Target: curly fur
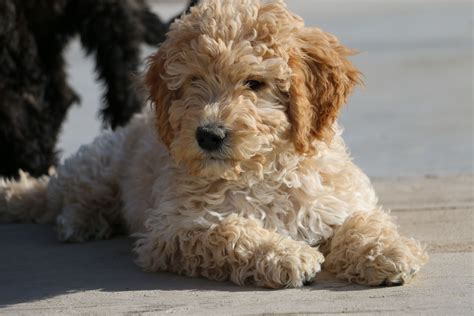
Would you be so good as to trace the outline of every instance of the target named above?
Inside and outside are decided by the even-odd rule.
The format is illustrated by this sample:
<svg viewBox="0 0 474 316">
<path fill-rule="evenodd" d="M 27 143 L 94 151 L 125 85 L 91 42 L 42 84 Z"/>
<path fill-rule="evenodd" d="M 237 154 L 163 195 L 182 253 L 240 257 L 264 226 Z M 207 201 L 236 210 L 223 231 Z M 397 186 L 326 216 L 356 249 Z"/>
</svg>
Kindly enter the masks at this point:
<svg viewBox="0 0 474 316">
<path fill-rule="evenodd" d="M 305 27 L 303 21 L 289 11 L 281 1 L 234 0 L 230 1 L 206 0 L 172 25 L 167 39 L 156 54 L 151 57 L 145 80 L 153 108 L 132 120 L 129 126 L 103 135 L 71 157 L 50 177 L 48 185 L 40 194 L 31 183 L 3 181 L 0 185 L 0 219 L 38 219 L 56 221 L 60 240 L 77 241 L 106 238 L 124 228 L 138 238 L 135 245 L 137 263 L 147 271 L 171 271 L 187 275 L 274 288 L 300 286 L 312 280 L 325 260 L 324 268 L 349 281 L 370 285 L 401 284 L 410 279 L 427 260 L 426 253 L 416 241 L 399 236 L 394 222 L 377 204 L 377 198 L 368 178 L 352 161 L 341 136 L 342 131 L 335 120 L 338 112 L 359 79 L 359 73 L 347 58 L 350 53 L 335 37 L 318 29 Z M 210 153 L 200 148 L 195 136 L 197 128 L 207 124 L 218 124 L 227 130 L 229 140 L 220 151 Z M 252 90 L 246 80 L 261 80 L 261 88 Z"/>
<path fill-rule="evenodd" d="M 143 99 L 136 89 L 134 76 L 138 70 L 139 62 L 140 44 L 144 42 L 155 45 L 163 40 L 168 27 L 148 7 L 144 0 L 0 0 L 0 143 L 3 153 L 0 159 L 0 174 L 9 177 L 16 176 L 20 168 L 36 176 L 46 174 L 50 166 L 57 165 L 56 143 L 63 122 L 71 105 L 79 101 L 79 97 L 67 83 L 63 53 L 65 47 L 73 36 L 79 35 L 81 42 L 88 54 L 94 55 L 98 77 L 104 84 L 104 105 L 100 112 L 104 126 L 115 128 L 126 124 L 134 114 L 141 111 Z"/>
</svg>

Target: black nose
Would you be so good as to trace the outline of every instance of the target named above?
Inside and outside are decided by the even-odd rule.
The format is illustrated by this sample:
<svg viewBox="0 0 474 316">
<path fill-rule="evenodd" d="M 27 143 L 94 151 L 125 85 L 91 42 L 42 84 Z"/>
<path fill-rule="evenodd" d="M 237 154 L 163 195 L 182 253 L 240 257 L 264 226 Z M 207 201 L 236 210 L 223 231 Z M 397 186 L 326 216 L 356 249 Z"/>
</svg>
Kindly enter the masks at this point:
<svg viewBox="0 0 474 316">
<path fill-rule="evenodd" d="M 207 125 L 208 126 L 198 127 L 196 131 L 196 138 L 198 143 L 201 148 L 207 151 L 215 151 L 221 149 L 226 139 L 227 134 L 224 128 L 219 126 Z"/>
</svg>

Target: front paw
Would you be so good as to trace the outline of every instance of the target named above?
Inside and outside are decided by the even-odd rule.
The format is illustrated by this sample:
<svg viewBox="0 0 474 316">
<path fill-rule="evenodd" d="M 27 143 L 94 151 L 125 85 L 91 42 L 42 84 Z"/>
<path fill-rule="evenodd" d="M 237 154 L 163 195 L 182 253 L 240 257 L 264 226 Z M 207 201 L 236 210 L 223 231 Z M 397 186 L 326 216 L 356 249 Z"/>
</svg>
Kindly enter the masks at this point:
<svg viewBox="0 0 474 316">
<path fill-rule="evenodd" d="M 398 241 L 388 246 L 386 245 L 383 252 L 369 258 L 371 262 L 367 263 L 366 266 L 371 268 L 370 278 L 368 284 L 371 285 L 403 285 L 412 279 L 420 270 L 422 265 L 426 263 L 428 257 L 423 248 L 415 241 L 411 239 L 401 237 Z"/>
<path fill-rule="evenodd" d="M 329 271 L 336 274 L 338 278 L 343 278 L 355 283 L 374 286 L 381 285 L 402 285 L 409 281 L 420 269 L 426 263 L 428 256 L 418 242 L 399 235 L 395 226 L 386 213 L 375 213 L 371 214 L 358 214 L 347 220 L 338 230 L 332 240 L 330 252 L 326 258 L 325 268 Z"/>
<path fill-rule="evenodd" d="M 324 256 L 318 250 L 303 243 L 288 239 L 280 242 L 276 248 L 268 249 L 266 253 L 256 257 L 256 265 L 253 277 L 253 283 L 258 286 L 270 288 L 299 287 L 312 282 L 317 273 L 321 271 L 321 266 L 324 261 Z M 246 282 L 236 282 L 241 284 Z"/>
</svg>

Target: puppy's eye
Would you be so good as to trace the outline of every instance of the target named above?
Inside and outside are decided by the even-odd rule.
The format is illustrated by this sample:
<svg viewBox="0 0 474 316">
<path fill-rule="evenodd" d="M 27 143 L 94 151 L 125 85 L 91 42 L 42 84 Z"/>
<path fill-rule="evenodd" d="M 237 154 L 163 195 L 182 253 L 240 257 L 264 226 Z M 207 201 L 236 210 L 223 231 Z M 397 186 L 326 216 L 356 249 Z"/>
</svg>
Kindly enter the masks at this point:
<svg viewBox="0 0 474 316">
<path fill-rule="evenodd" d="M 254 91 L 257 91 L 261 89 L 265 84 L 264 82 L 257 80 L 247 80 L 246 82 L 245 80 L 245 84 L 250 90 Z"/>
</svg>

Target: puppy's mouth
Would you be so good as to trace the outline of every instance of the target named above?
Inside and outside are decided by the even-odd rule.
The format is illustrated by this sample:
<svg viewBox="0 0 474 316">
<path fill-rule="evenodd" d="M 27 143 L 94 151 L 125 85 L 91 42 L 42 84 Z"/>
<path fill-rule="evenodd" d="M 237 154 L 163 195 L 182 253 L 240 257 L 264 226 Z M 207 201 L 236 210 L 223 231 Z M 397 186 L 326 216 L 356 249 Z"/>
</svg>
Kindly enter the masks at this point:
<svg viewBox="0 0 474 316">
<path fill-rule="evenodd" d="M 213 161 L 224 161 L 222 162 L 230 161 L 230 159 L 225 158 L 213 157 L 209 157 L 208 160 Z"/>
<path fill-rule="evenodd" d="M 206 154 L 201 157 L 197 165 L 191 165 L 191 173 L 203 177 L 208 177 L 211 179 L 217 179 L 236 180 L 239 176 L 242 171 L 240 166 L 240 162 L 227 156 L 223 156 L 214 154 Z"/>
<path fill-rule="evenodd" d="M 235 160 L 234 159 L 227 157 L 217 156 L 213 155 L 209 155 L 204 159 L 212 163 L 231 163 Z"/>
<path fill-rule="evenodd" d="M 227 153 L 221 152 L 216 152 L 212 153 L 207 153 L 204 155 L 202 160 L 207 167 L 215 166 L 226 167 L 224 168 L 232 167 L 236 164 L 239 163 L 232 156 Z"/>
<path fill-rule="evenodd" d="M 206 153 L 206 155 L 205 155 L 207 159 L 212 160 L 222 161 L 231 160 L 231 158 L 229 156 L 219 152 L 220 153 Z"/>
</svg>

